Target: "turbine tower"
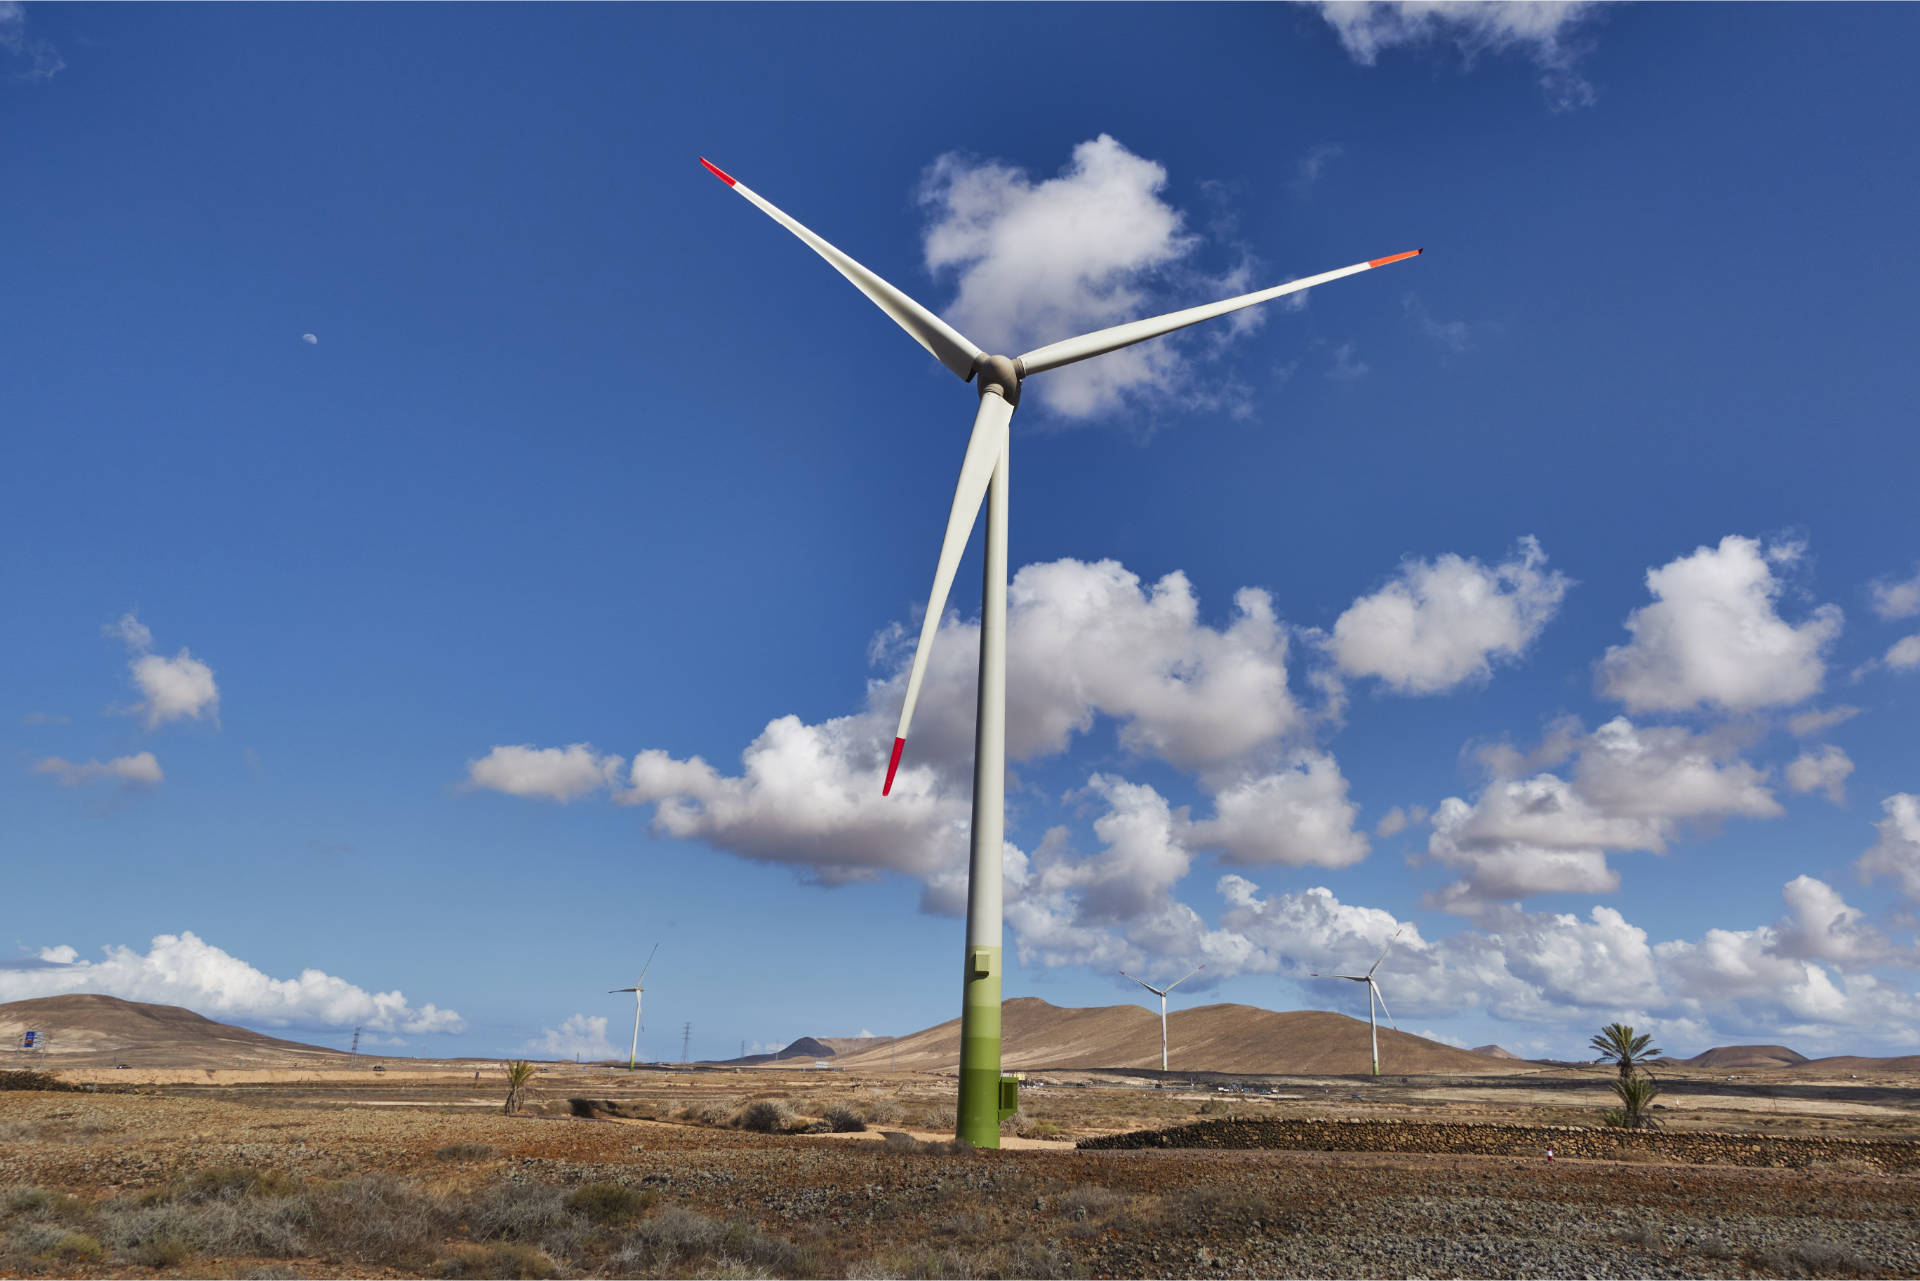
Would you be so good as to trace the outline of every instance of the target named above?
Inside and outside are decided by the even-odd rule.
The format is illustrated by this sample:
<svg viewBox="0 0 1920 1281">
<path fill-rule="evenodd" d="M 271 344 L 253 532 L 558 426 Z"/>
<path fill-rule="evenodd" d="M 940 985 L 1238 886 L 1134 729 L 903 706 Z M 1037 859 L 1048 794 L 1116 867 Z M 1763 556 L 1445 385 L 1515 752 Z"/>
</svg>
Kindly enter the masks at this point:
<svg viewBox="0 0 1920 1281">
<path fill-rule="evenodd" d="M 1001 1066 L 1002 894 L 1005 740 L 1005 636 L 1010 424 L 1025 378 L 1148 340 L 1221 315 L 1415 256 L 1419 249 L 1362 262 L 1271 288 L 1051 343 L 1016 357 L 988 354 L 924 307 L 703 157 L 700 162 L 711 174 L 809 246 L 956 376 L 977 386 L 978 405 L 945 531 L 882 792 L 889 795 L 957 565 L 984 503 L 986 517 L 967 922 L 963 963 L 963 1001 L 957 1137 L 978 1147 L 999 1147 L 998 1113 Z"/>
<path fill-rule="evenodd" d="M 1142 980 L 1123 971 L 1119 971 L 1123 977 L 1127 977 L 1158 996 L 1160 1001 L 1162 1040 L 1162 1072 L 1168 1071 L 1167 1012 L 1167 993 L 1190 977 L 1204 969 L 1203 965 L 1198 966 L 1164 988 L 1156 988 Z"/>
<path fill-rule="evenodd" d="M 1311 974 L 1310 977 L 1326 979 L 1341 979 L 1366 983 L 1369 993 L 1369 1009 L 1372 1046 L 1372 1073 L 1376 1078 L 1379 1074 L 1379 1063 L 1377 1029 L 1374 1007 L 1376 1000 L 1381 1011 L 1388 1012 L 1390 1024 L 1397 1031 L 1384 999 L 1373 976 L 1386 957 L 1391 944 L 1401 931 L 1397 931 L 1390 937 L 1380 956 L 1364 975 L 1331 975 Z"/>
<path fill-rule="evenodd" d="M 645 963 L 634 987 L 609 990 L 609 995 L 624 992 L 634 992 L 636 999 L 636 1015 L 632 1042 L 630 1053 L 629 1070 L 634 1070 L 637 1065 L 637 1038 L 642 1026 L 641 1019 L 641 1007 L 644 977 L 660 944 L 656 943 Z"/>
</svg>

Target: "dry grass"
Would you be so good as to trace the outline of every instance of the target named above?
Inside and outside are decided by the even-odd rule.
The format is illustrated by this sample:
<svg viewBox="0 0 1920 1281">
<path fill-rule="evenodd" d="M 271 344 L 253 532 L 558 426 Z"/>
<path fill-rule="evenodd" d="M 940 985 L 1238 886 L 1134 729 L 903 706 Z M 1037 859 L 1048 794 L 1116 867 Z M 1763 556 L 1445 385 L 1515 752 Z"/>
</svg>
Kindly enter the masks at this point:
<svg viewBox="0 0 1920 1281">
<path fill-rule="evenodd" d="M 812 1254 L 744 1219 L 720 1220 L 682 1206 L 660 1206 L 658 1193 L 607 1180 L 577 1186 L 496 1179 L 469 1190 L 444 1190 L 383 1175 L 302 1182 L 279 1172 L 215 1167 L 149 1192 L 93 1202 L 34 1186 L 11 1189 L 0 1212 L 0 1273 L 63 1275 L 98 1268 L 183 1269 L 195 1275 L 217 1275 L 207 1263 L 221 1259 L 318 1260 L 364 1272 L 399 1272 L 423 1276 L 545 1278 L 586 1273 L 626 1276 L 810 1276 L 817 1270 Z"/>
</svg>

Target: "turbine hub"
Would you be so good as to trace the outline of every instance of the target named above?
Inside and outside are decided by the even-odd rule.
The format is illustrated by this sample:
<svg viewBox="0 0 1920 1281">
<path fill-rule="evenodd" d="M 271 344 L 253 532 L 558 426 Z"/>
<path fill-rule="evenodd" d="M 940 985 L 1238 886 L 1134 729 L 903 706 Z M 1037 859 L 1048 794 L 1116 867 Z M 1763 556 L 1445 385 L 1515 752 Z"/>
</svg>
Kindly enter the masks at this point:
<svg viewBox="0 0 1920 1281">
<path fill-rule="evenodd" d="M 979 392 L 983 395 L 992 390 L 1009 404 L 1017 406 L 1024 369 L 1019 360 L 999 355 L 978 357 L 973 370 Z"/>
</svg>

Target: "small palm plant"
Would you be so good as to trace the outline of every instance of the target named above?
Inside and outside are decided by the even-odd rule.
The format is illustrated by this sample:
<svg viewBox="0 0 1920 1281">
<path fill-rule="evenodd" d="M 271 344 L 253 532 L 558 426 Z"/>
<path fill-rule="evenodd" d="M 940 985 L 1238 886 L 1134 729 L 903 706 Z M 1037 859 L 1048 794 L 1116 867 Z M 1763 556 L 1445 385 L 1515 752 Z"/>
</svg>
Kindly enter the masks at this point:
<svg viewBox="0 0 1920 1281">
<path fill-rule="evenodd" d="M 1618 1077 L 1609 1084 L 1622 1104 L 1620 1108 L 1607 1110 L 1602 1121 L 1609 1126 L 1624 1128 L 1656 1128 L 1658 1122 L 1649 1114 L 1653 1099 L 1659 1094 L 1659 1087 L 1651 1076 Z"/>
<path fill-rule="evenodd" d="M 507 1063 L 507 1081 L 508 1087 L 503 1110 L 504 1114 L 512 1115 L 520 1110 L 521 1094 L 525 1086 L 531 1081 L 537 1070 L 533 1062 L 522 1060 L 514 1060 Z"/>
<path fill-rule="evenodd" d="M 1616 1022 L 1607 1025 L 1590 1040 L 1590 1047 L 1597 1051 L 1598 1061 L 1616 1063 L 1621 1080 L 1632 1079 L 1635 1075 L 1635 1069 L 1663 1055 L 1664 1051 L 1657 1047 L 1650 1047 L 1651 1034 L 1636 1035 L 1633 1028 Z"/>
</svg>

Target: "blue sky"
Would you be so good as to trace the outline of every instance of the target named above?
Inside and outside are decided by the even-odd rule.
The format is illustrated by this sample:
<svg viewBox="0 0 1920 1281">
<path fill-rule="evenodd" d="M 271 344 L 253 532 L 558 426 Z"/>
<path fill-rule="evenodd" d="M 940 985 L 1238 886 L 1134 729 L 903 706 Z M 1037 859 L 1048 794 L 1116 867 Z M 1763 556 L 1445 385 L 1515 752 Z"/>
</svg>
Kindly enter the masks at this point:
<svg viewBox="0 0 1920 1281">
<path fill-rule="evenodd" d="M 604 1051 L 631 1027 L 618 996 L 656 940 L 643 1054 L 718 1056 L 807 1035 L 907 1032 L 957 1014 L 978 546 L 963 565 L 895 796 L 878 789 L 974 398 L 805 248 L 698 167 L 703 154 L 986 344 L 1039 342 L 1424 245 L 1425 256 L 1031 382 L 1014 426 L 1007 991 L 1076 1006 L 1135 999 L 1115 968 L 1165 977 L 1207 963 L 1173 1002 L 1361 1009 L 1303 974 L 1365 961 L 1401 929 L 1383 985 L 1402 1029 L 1570 1057 L 1610 1018 L 1653 1027 L 1669 1050 L 1780 1040 L 1808 1052 L 1913 1052 L 1920 962 L 1920 553 L 1915 432 L 1910 49 L 1920 17 L 1909 7 L 1216 8 L 0 7 L 4 590 L 0 805 L 8 914 L 0 998 L 104 990 L 340 1045 L 357 1025 L 416 1054 Z"/>
</svg>

